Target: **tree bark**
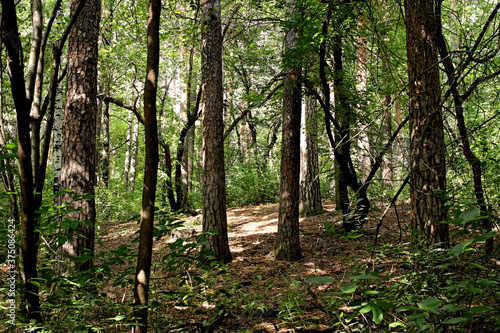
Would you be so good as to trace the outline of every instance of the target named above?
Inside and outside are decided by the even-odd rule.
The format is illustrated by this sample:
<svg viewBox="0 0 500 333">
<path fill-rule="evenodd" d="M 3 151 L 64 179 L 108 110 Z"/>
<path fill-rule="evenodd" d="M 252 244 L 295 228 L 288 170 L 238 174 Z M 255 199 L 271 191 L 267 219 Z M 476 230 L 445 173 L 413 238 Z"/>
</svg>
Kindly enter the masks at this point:
<svg viewBox="0 0 500 333">
<path fill-rule="evenodd" d="M 158 146 L 159 142 L 158 133 L 156 99 L 160 53 L 159 35 L 161 4 L 161 0 L 150 0 L 148 14 L 147 37 L 147 65 L 144 96 L 145 143 L 146 147 L 144 182 L 143 188 L 140 227 L 140 234 L 139 249 L 134 288 L 134 317 L 139 318 L 137 324 L 133 328 L 133 332 L 146 333 L 148 324 L 148 302 L 150 279 L 152 257 L 154 214 L 159 156 Z"/>
<path fill-rule="evenodd" d="M 280 186 L 280 202 L 279 207 L 278 230 L 272 255 L 277 260 L 295 261 L 302 258 L 299 236 L 299 183 L 300 161 L 300 126 L 302 97 L 300 80 L 301 74 L 301 68 L 285 62 L 287 68 L 284 80 L 283 103 L 283 107 L 282 116 L 283 120 L 282 131 L 282 148 Z M 296 28 L 287 31 L 285 38 L 285 58 L 288 52 L 288 61 L 292 60 L 289 52 L 296 47 L 298 36 Z M 288 0 L 289 9 L 288 14 L 293 15 L 296 10 L 296 0 Z"/>
<path fill-rule="evenodd" d="M 305 107 L 301 119 L 302 126 L 301 130 L 300 149 L 300 191 L 299 214 L 302 216 L 310 216 L 318 214 L 323 211 L 321 200 L 321 193 L 319 177 L 318 151 L 317 132 L 317 123 L 316 116 L 317 101 L 308 97 L 305 102 Z"/>
<path fill-rule="evenodd" d="M 426 243 L 430 244 L 441 243 L 445 248 L 449 243 L 448 225 L 439 223 L 446 219 L 447 214 L 443 198 L 446 188 L 446 167 L 442 108 L 440 104 L 441 95 L 438 62 L 438 52 L 432 37 L 436 24 L 434 14 L 434 0 L 405 0 L 406 42 L 408 62 L 409 88 L 410 148 L 410 164 L 411 172 L 410 187 L 411 209 L 411 225 L 414 230 L 424 234 Z"/>
<path fill-rule="evenodd" d="M 226 199 L 224 156 L 223 136 L 224 132 L 223 109 L 222 64 L 222 43 L 221 20 L 221 9 L 219 0 L 207 0 L 202 5 L 202 57 L 201 61 L 203 94 L 203 110 L 204 114 L 202 126 L 203 144 L 203 232 L 216 231 L 218 234 L 208 235 L 208 242 L 205 247 L 215 252 L 218 260 L 230 262 L 232 258 L 229 247 L 227 232 Z"/>
<path fill-rule="evenodd" d="M 72 257 L 77 257 L 84 254 L 89 256 L 86 261 L 72 260 L 68 261 L 76 270 L 83 271 L 91 268 L 94 245 L 95 217 L 96 217 L 94 193 L 96 170 L 96 128 L 97 106 L 97 71 L 99 26 L 101 7 L 100 0 L 92 0 L 86 2 L 69 35 L 68 54 L 68 68 L 65 113 L 63 123 L 61 183 L 63 189 L 73 190 L 73 194 L 64 194 L 61 202 L 69 202 L 75 199 L 75 195 L 91 195 L 84 200 L 80 199 L 76 200 L 72 207 L 80 210 L 69 213 L 67 217 L 82 222 L 74 229 L 68 230 L 69 239 L 62 247 L 63 253 Z M 79 4 L 79 0 L 71 0 L 71 11 L 74 12 Z"/>
<path fill-rule="evenodd" d="M 7 52 L 7 60 L 13 100 L 16 108 L 18 139 L 18 165 L 21 195 L 21 245 L 24 268 L 27 309 L 27 320 L 41 321 L 39 310 L 40 303 L 37 284 L 33 283 L 33 279 L 37 279 L 37 268 L 38 234 L 35 229 L 37 224 L 35 212 L 34 183 L 31 160 L 30 127 L 30 102 L 26 95 L 26 89 L 22 64 L 22 45 L 18 31 L 16 8 L 13 0 L 1 0 L 2 9 L 3 29 L 2 34 Z"/>
</svg>

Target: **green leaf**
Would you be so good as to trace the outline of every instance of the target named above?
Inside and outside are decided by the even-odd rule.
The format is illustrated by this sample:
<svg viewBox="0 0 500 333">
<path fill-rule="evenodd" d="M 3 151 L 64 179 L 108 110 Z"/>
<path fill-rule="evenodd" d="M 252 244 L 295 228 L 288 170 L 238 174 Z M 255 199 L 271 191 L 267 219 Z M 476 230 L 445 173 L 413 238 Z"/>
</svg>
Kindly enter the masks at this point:
<svg viewBox="0 0 500 333">
<path fill-rule="evenodd" d="M 470 312 L 477 313 L 484 313 L 489 312 L 494 310 L 494 308 L 490 306 L 477 306 L 469 309 Z"/>
<path fill-rule="evenodd" d="M 481 242 L 491 238 L 495 236 L 497 232 L 491 231 L 485 234 L 480 235 L 474 238 L 474 242 Z"/>
<path fill-rule="evenodd" d="M 373 320 L 377 325 L 382 321 L 383 317 L 383 312 L 377 304 L 373 304 L 372 307 L 372 312 Z"/>
<path fill-rule="evenodd" d="M 330 283 L 335 282 L 335 280 L 328 276 L 315 276 L 317 277 L 312 277 L 307 280 L 306 281 L 306 282 L 311 283 Z"/>
<path fill-rule="evenodd" d="M 377 276 L 371 275 L 357 275 L 349 278 L 349 279 L 356 280 L 373 280 L 378 278 Z"/>
<path fill-rule="evenodd" d="M 466 290 L 468 291 L 475 294 L 481 294 L 479 295 L 483 294 L 483 290 L 479 288 L 473 287 L 471 287 Z"/>
<path fill-rule="evenodd" d="M 490 270 L 484 266 L 481 265 L 476 263 L 470 262 L 468 262 L 468 263 L 471 267 L 487 271 L 488 270 Z"/>
<path fill-rule="evenodd" d="M 353 283 L 349 283 L 347 284 L 343 284 L 340 286 L 340 290 L 344 293 L 354 293 L 358 287 L 354 284 Z"/>
<path fill-rule="evenodd" d="M 370 312 L 372 309 L 371 305 L 366 305 L 360 309 L 359 312 L 360 313 L 362 314 Z"/>
<path fill-rule="evenodd" d="M 372 290 L 364 290 L 360 292 L 366 295 L 376 295 L 380 293 L 380 291 Z"/>
<path fill-rule="evenodd" d="M 116 321 L 120 321 L 126 318 L 126 316 L 124 315 L 118 315 L 114 318 L 111 318 Z"/>
<path fill-rule="evenodd" d="M 397 321 L 399 322 L 394 322 L 389 324 L 389 326 L 388 324 L 389 328 L 395 328 L 400 326 L 404 327 L 405 326 L 404 323 Z"/>
<path fill-rule="evenodd" d="M 471 207 L 459 215 L 459 218 L 463 219 L 463 220 L 462 224 L 472 220 L 477 217 L 479 213 L 479 209 L 476 207 Z"/>
<path fill-rule="evenodd" d="M 453 304 L 445 304 L 441 309 L 450 313 L 460 311 L 464 309 L 466 308 L 462 306 L 458 306 Z"/>
<path fill-rule="evenodd" d="M 463 322 L 468 321 L 468 319 L 463 317 L 455 317 L 457 318 L 452 318 L 447 320 L 442 323 L 444 324 L 455 324 Z"/>
<path fill-rule="evenodd" d="M 419 308 L 425 311 L 431 311 L 435 309 L 439 306 L 440 306 L 441 302 L 440 300 L 431 297 L 419 303 Z"/>
<path fill-rule="evenodd" d="M 499 282 L 490 280 L 482 280 L 484 281 L 479 281 L 477 284 L 480 286 L 485 287 L 494 286 L 499 284 Z"/>
<path fill-rule="evenodd" d="M 385 309 L 389 309 L 395 306 L 394 305 L 394 304 L 390 302 L 383 300 L 376 300 L 376 302 L 381 308 Z"/>
</svg>

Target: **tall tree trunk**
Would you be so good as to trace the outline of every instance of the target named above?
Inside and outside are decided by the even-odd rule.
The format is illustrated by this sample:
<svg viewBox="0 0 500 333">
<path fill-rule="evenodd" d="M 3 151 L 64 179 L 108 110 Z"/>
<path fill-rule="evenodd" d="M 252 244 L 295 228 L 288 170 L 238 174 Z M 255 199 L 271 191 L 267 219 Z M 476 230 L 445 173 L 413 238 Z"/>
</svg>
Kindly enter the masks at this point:
<svg viewBox="0 0 500 333">
<path fill-rule="evenodd" d="M 86 2 L 70 33 L 68 49 L 68 68 L 65 113 L 63 123 L 61 183 L 63 189 L 73 190 L 73 194 L 64 194 L 62 202 L 74 201 L 75 195 L 91 195 L 88 199 L 74 202 L 73 207 L 78 210 L 68 214 L 68 218 L 87 223 L 81 223 L 74 229 L 68 230 L 69 239 L 62 247 L 63 252 L 71 257 L 77 257 L 87 252 L 90 256 L 88 260 L 83 261 L 75 260 L 70 260 L 70 264 L 80 271 L 89 270 L 92 266 L 92 258 L 94 249 L 95 229 L 95 201 L 93 197 L 96 178 L 96 128 L 97 106 L 97 72 L 99 27 L 101 8 L 100 0 L 91 0 Z M 71 11 L 74 12 L 79 3 L 79 0 L 71 0 Z"/>
<path fill-rule="evenodd" d="M 300 130 L 301 108 L 302 99 L 300 79 L 301 75 L 301 67 L 291 66 L 288 62 L 284 80 L 283 101 L 283 107 L 282 116 L 283 120 L 282 133 L 282 148 L 280 186 L 280 198 L 278 224 L 278 230 L 272 255 L 278 260 L 294 261 L 302 258 L 299 236 L 299 183 L 300 161 Z M 287 31 L 285 38 L 285 56 L 291 57 L 289 52 L 295 48 L 297 43 L 298 35 L 296 28 Z M 296 10 L 296 0 L 288 0 L 289 9 L 288 13 L 291 17 Z"/>
<path fill-rule="evenodd" d="M 305 101 L 305 107 L 301 119 L 302 126 L 301 130 L 300 149 L 300 193 L 299 212 L 301 216 L 309 216 L 318 214 L 323 211 L 321 200 L 321 193 L 319 177 L 318 150 L 317 134 L 318 128 L 316 116 L 317 102 L 315 99 L 307 98 Z"/>
<path fill-rule="evenodd" d="M 154 214 L 159 156 L 158 143 L 159 145 L 158 133 L 156 99 L 160 53 L 159 35 L 161 4 L 161 0 L 150 0 L 148 14 L 147 37 L 147 65 L 144 96 L 145 143 L 146 147 L 144 182 L 143 188 L 140 227 L 140 236 L 139 249 L 134 288 L 134 317 L 139 318 L 137 325 L 133 327 L 133 332 L 146 333 L 148 324 L 148 303 L 151 267 L 152 257 Z"/>
<path fill-rule="evenodd" d="M 62 136 L 62 129 L 63 107 L 62 95 L 63 93 L 62 86 L 58 84 L 54 109 L 54 117 L 53 140 L 53 151 L 52 155 L 54 168 L 54 179 L 53 190 L 54 194 L 61 190 L 61 178 L 62 156 L 61 146 Z M 61 203 L 55 202 L 57 204 Z"/>
<path fill-rule="evenodd" d="M 436 24 L 434 14 L 434 0 L 405 0 L 406 40 L 408 63 L 409 86 L 410 146 L 410 160 L 411 176 L 410 180 L 411 214 L 411 224 L 413 229 L 424 234 L 427 244 L 441 243 L 446 247 L 449 241 L 448 232 L 448 225 L 439 223 L 446 219 L 447 214 L 443 198 L 446 187 L 446 167 L 442 108 L 440 104 L 441 95 L 438 62 L 438 51 L 432 38 Z"/>
<path fill-rule="evenodd" d="M 128 123 L 126 142 L 125 162 L 124 163 L 124 176 L 123 174 L 125 185 L 125 189 L 128 190 L 129 186 L 130 165 L 131 159 L 132 138 L 133 124 L 135 120 L 134 118 L 135 118 L 132 111 L 130 111 L 128 117 L 127 123 Z"/>
<path fill-rule="evenodd" d="M 22 64 L 22 45 L 18 31 L 16 8 L 14 1 L 10 0 L 1 0 L 3 24 L 2 34 L 6 48 L 12 94 L 16 110 L 18 138 L 18 165 L 21 194 L 21 245 L 24 268 L 27 309 L 27 320 L 40 321 L 38 284 L 32 281 L 37 278 L 37 264 L 38 234 L 35 229 L 36 225 L 34 190 L 34 181 L 32 172 L 30 134 L 30 102 L 26 95 L 26 89 Z"/>
<path fill-rule="evenodd" d="M 232 258 L 229 247 L 227 232 L 226 199 L 223 137 L 224 133 L 223 110 L 222 63 L 222 47 L 221 14 L 220 0 L 206 0 L 202 5 L 202 41 L 201 60 L 203 95 L 203 109 L 204 114 L 202 127 L 203 143 L 203 232 L 216 231 L 217 234 L 209 235 L 206 248 L 215 252 L 219 260 L 230 262 Z"/>
<path fill-rule="evenodd" d="M 367 41 L 365 35 L 365 29 L 366 25 L 364 17 L 362 13 L 359 18 L 358 24 L 357 51 L 357 57 L 356 61 L 357 69 L 357 80 L 356 89 L 359 96 L 359 101 L 357 107 L 357 111 L 358 125 L 361 131 L 357 136 L 357 140 L 359 148 L 359 167 L 363 175 L 367 176 L 371 170 L 372 164 L 371 148 L 370 139 L 367 132 L 367 127 L 365 126 L 363 113 L 364 111 L 363 104 L 366 100 L 366 90 L 368 78 L 367 59 Z"/>
<path fill-rule="evenodd" d="M 136 174 L 137 158 L 138 142 L 139 126 L 139 122 L 137 118 L 138 117 L 134 117 L 132 137 L 130 157 L 129 174 L 129 178 L 128 185 L 130 190 L 133 191 L 135 182 Z"/>
</svg>

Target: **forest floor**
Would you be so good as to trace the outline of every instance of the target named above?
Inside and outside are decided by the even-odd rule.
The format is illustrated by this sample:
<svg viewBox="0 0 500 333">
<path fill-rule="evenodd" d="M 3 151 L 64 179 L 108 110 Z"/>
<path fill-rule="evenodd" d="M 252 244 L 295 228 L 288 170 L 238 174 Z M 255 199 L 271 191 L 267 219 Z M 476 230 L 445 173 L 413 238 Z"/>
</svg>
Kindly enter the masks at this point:
<svg viewBox="0 0 500 333">
<path fill-rule="evenodd" d="M 371 219 L 356 237 L 349 237 L 337 231 L 328 234 L 324 223 L 333 224 L 335 230 L 340 229 L 339 216 L 330 202 L 325 202 L 324 213 L 316 216 L 300 219 L 300 241 L 303 259 L 295 262 L 276 261 L 268 257 L 274 245 L 278 219 L 278 204 L 273 204 L 231 208 L 227 209 L 229 243 L 233 258 L 232 262 L 228 264 L 226 273 L 218 276 L 203 277 L 211 281 L 199 295 L 184 302 L 178 297 L 160 298 L 176 289 L 180 274 L 187 274 L 190 279 L 197 273 L 189 270 L 177 274 L 163 273 L 161 266 L 153 268 L 156 293 L 150 297 L 162 304 L 151 317 L 152 322 L 166 317 L 178 319 L 170 324 L 168 331 L 197 332 L 205 320 L 218 319 L 216 332 L 332 332 L 331 327 L 337 321 L 331 312 L 326 311 L 320 296 L 326 291 L 338 290 L 340 283 L 354 274 L 368 268 L 393 273 L 400 269 L 401 260 L 388 257 L 379 257 L 374 261 L 370 260 L 376 233 L 377 219 L 373 218 L 381 215 L 385 207 L 374 207 Z M 393 208 L 385 218 L 379 232 L 378 246 L 398 245 L 403 232 L 400 227 L 407 221 L 409 209 L 400 204 L 397 215 Z M 104 225 L 101 238 L 108 248 L 115 248 L 135 237 L 131 230 L 137 230 L 136 222 Z M 162 237 L 154 243 L 156 261 L 168 251 L 168 244 L 176 240 L 174 235 Z M 185 236 L 201 232 L 201 215 L 186 218 Z M 304 282 L 312 276 L 330 276 L 335 282 L 325 284 Z M 223 308 L 214 309 L 216 303 L 224 304 Z M 126 293 L 131 296 L 130 288 Z M 403 242 L 408 238 L 403 235 Z"/>
</svg>

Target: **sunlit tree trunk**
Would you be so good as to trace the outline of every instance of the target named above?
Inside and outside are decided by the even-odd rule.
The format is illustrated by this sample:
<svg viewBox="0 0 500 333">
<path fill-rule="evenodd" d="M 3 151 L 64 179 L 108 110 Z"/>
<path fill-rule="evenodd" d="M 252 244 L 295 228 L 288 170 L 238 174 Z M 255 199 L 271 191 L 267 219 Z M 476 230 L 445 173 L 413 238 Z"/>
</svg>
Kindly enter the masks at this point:
<svg viewBox="0 0 500 333">
<path fill-rule="evenodd" d="M 134 117 L 133 126 L 133 128 L 131 140 L 132 140 L 131 145 L 130 157 L 129 176 L 128 185 L 131 191 L 133 191 L 136 177 L 137 155 L 138 145 L 139 123 L 137 117 Z"/>
<path fill-rule="evenodd" d="M 62 188 L 72 190 L 74 194 L 64 194 L 62 202 L 70 202 L 77 195 L 87 194 L 93 196 L 96 178 L 96 128 L 97 106 L 97 71 L 99 26 L 101 7 L 100 0 L 89 0 L 81 11 L 69 36 L 68 53 L 68 68 L 65 113 L 63 123 L 61 183 Z M 79 256 L 87 252 L 92 256 L 94 249 L 96 211 L 94 197 L 74 202 L 73 207 L 78 210 L 68 214 L 68 218 L 88 223 L 79 224 L 77 228 L 68 230 L 69 239 L 62 247 L 63 252 L 71 257 Z M 92 257 L 86 261 L 70 260 L 70 264 L 80 271 L 92 268 Z M 72 13 L 78 5 L 79 1 L 72 0 L 71 5 Z"/>
<path fill-rule="evenodd" d="M 278 260 L 296 261 L 302 258 L 299 236 L 299 183 L 300 161 L 300 127 L 302 96 L 301 91 L 301 86 L 299 81 L 301 74 L 301 68 L 285 63 L 286 71 L 284 82 L 282 119 L 283 118 L 282 132 L 280 190 L 280 198 L 278 224 L 278 230 L 272 255 Z M 297 43 L 298 33 L 294 28 L 287 31 L 285 38 L 285 53 L 292 51 Z M 288 10 L 289 15 L 293 15 L 293 13 L 296 9 L 296 0 L 288 0 L 289 9 Z"/>
<path fill-rule="evenodd" d="M 358 31 L 359 35 L 357 38 L 357 57 L 356 61 L 357 71 L 357 81 L 356 88 L 360 101 L 357 106 L 358 130 L 360 131 L 357 136 L 357 141 L 359 148 L 359 167 L 363 175 L 368 175 L 372 166 L 371 145 L 369 136 L 367 132 L 366 123 L 362 120 L 364 119 L 363 115 L 364 109 L 363 105 L 366 100 L 366 93 L 368 77 L 367 60 L 367 40 L 364 34 L 366 25 L 364 16 L 360 15 L 358 23 Z"/>
<path fill-rule="evenodd" d="M 132 111 L 129 111 L 127 122 L 128 126 L 127 128 L 126 145 L 125 159 L 124 166 L 124 174 L 123 174 L 125 185 L 125 189 L 128 189 L 129 185 L 130 166 L 131 158 L 132 137 L 134 118 L 135 118 Z"/>
<path fill-rule="evenodd" d="M 207 248 L 215 252 L 219 260 L 230 262 L 232 258 L 229 248 L 227 230 L 226 201 L 224 153 L 223 136 L 224 132 L 223 111 L 222 62 L 221 8 L 219 0 L 208 0 L 202 3 L 202 57 L 201 62 L 203 94 L 203 110 L 204 114 L 202 127 L 203 147 L 203 232 L 216 230 L 217 234 L 208 236 Z"/>
<path fill-rule="evenodd" d="M 53 192 L 56 193 L 61 190 L 61 178 L 62 156 L 61 148 L 62 134 L 63 103 L 62 98 L 63 90 L 60 84 L 57 89 L 54 113 L 53 143 L 52 145 L 53 149 L 52 157 L 53 161 L 54 169 L 54 179 Z M 57 205 L 61 203 L 56 202 Z"/>
<path fill-rule="evenodd" d="M 133 326 L 132 332 L 146 333 L 148 324 L 148 304 L 153 242 L 154 213 L 156 194 L 157 177 L 159 158 L 159 148 L 156 99 L 160 54 L 160 47 L 159 36 L 161 4 L 161 0 L 150 0 L 148 13 L 147 36 L 147 63 L 144 96 L 144 122 L 146 154 L 140 225 L 140 231 L 139 250 L 136 270 L 134 290 L 134 317 L 138 319 L 137 325 Z"/>
<path fill-rule="evenodd" d="M 442 108 L 440 104 L 441 94 L 438 61 L 438 52 L 435 44 L 432 39 L 433 31 L 436 27 L 434 16 L 434 0 L 405 0 L 406 31 L 406 42 L 408 62 L 409 86 L 410 148 L 410 159 L 411 177 L 410 181 L 411 213 L 411 224 L 413 229 L 424 234 L 427 244 L 441 243 L 446 247 L 448 242 L 448 225 L 439 223 L 446 219 L 447 214 L 444 202 L 444 198 L 446 187 L 446 167 Z"/>
<path fill-rule="evenodd" d="M 317 133 L 318 129 L 316 113 L 317 103 L 316 99 L 306 98 L 305 105 L 301 120 L 300 158 L 300 192 L 299 213 L 303 216 L 316 215 L 323 211 L 321 200 L 321 193 L 319 177 L 318 150 Z"/>
</svg>

